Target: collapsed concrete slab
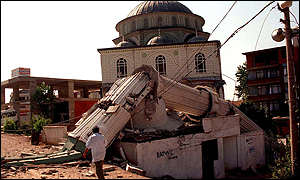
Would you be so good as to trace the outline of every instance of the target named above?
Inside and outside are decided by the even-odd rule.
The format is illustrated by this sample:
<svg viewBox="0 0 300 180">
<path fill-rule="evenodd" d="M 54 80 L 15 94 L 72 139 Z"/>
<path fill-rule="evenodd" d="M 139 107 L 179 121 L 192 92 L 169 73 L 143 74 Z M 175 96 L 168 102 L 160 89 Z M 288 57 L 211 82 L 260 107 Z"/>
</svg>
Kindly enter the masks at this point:
<svg viewBox="0 0 300 180">
<path fill-rule="evenodd" d="M 209 88 L 202 86 L 192 88 L 159 75 L 157 71 L 150 66 L 144 65 L 134 71 L 134 75 L 118 80 L 104 97 L 99 101 L 98 106 L 91 108 L 78 124 L 77 128 L 69 134 L 70 142 L 74 142 L 76 138 L 84 144 L 93 126 L 99 126 L 102 133 L 108 141 L 107 148 L 122 132 L 121 146 L 125 153 L 127 160 L 131 163 L 144 170 L 147 176 L 154 177 L 171 176 L 175 178 L 225 178 L 225 170 L 239 167 L 243 169 L 264 164 L 264 145 L 262 129 L 235 107 L 219 97 Z"/>
</svg>

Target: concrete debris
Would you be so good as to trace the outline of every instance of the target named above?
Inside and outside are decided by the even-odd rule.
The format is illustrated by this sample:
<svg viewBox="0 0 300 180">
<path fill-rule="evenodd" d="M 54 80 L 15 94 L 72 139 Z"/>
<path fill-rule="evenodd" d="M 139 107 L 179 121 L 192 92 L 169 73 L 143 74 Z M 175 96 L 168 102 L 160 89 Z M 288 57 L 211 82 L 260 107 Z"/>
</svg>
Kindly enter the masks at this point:
<svg viewBox="0 0 300 180">
<path fill-rule="evenodd" d="M 88 161 L 77 161 L 73 162 L 64 163 L 61 165 L 67 166 L 71 166 L 84 167 L 85 166 L 86 167 L 90 167 L 90 162 Z"/>
<path fill-rule="evenodd" d="M 20 156 L 22 157 L 27 156 L 35 156 L 36 154 L 31 153 L 21 152 Z"/>
<path fill-rule="evenodd" d="M 28 170 L 26 167 L 21 166 L 19 169 L 20 171 L 25 172 Z"/>
<path fill-rule="evenodd" d="M 127 164 L 126 167 L 126 171 L 127 171 L 138 174 L 138 175 L 145 176 L 146 172 L 143 170 L 137 167 L 135 167 L 131 165 Z"/>
<path fill-rule="evenodd" d="M 1 174 L 1 178 L 6 178 L 8 176 L 5 174 Z"/>
<path fill-rule="evenodd" d="M 46 175 L 42 175 L 41 178 L 42 179 L 46 179 L 48 177 Z"/>
<path fill-rule="evenodd" d="M 58 171 L 54 169 L 50 169 L 50 170 L 42 172 L 42 173 L 40 174 L 51 175 L 58 172 Z"/>
<path fill-rule="evenodd" d="M 103 168 L 103 171 L 106 172 L 110 172 L 115 170 L 117 168 L 113 166 L 111 166 Z"/>
<path fill-rule="evenodd" d="M 90 171 L 89 171 L 83 175 L 86 175 L 84 176 L 91 177 L 95 177 L 96 176 L 94 172 Z"/>
</svg>

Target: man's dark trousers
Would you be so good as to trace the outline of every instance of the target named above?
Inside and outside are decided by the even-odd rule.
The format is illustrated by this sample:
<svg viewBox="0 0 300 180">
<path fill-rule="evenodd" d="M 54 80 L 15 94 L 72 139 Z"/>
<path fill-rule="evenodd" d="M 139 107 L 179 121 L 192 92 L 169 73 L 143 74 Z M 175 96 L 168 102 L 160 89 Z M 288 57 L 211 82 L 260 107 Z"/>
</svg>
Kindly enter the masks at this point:
<svg viewBox="0 0 300 180">
<path fill-rule="evenodd" d="M 96 173 L 98 177 L 98 179 L 104 179 L 103 166 L 104 161 L 102 160 L 100 161 L 95 162 L 96 168 Z"/>
</svg>

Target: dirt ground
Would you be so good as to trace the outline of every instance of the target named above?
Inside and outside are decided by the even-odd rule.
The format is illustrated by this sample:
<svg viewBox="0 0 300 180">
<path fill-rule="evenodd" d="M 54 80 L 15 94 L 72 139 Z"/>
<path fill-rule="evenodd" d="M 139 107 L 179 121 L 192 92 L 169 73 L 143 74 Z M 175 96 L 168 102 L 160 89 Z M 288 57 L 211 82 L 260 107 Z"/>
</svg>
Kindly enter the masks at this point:
<svg viewBox="0 0 300 180">
<path fill-rule="evenodd" d="M 37 165 L 17 167 L 3 168 L 1 164 L 1 179 L 69 179 L 97 179 L 95 172 L 95 168 L 94 164 L 86 160 L 81 160 L 76 162 L 60 164 L 44 165 Z M 1 157 L 21 157 L 21 153 L 29 153 L 38 155 L 51 153 L 60 150 L 62 146 L 57 146 L 49 145 L 41 143 L 38 145 L 31 145 L 30 136 L 21 135 L 13 134 L 9 134 L 1 132 Z M 152 179 L 148 177 L 141 176 L 137 174 L 126 171 L 119 166 L 106 162 L 105 163 L 103 168 L 104 170 L 106 179 Z M 247 179 L 251 180 L 256 179 L 269 179 L 271 174 L 261 173 L 255 174 L 251 172 L 243 172 L 235 171 L 227 175 L 226 179 Z"/>
<path fill-rule="evenodd" d="M 17 167 L 5 168 L 1 167 L 1 179 L 5 178 L 6 179 L 97 179 L 95 172 L 95 167 L 93 163 L 81 163 L 85 166 L 81 166 L 80 164 L 69 165 L 62 164 L 44 165 L 34 165 L 26 167 Z M 46 154 L 58 151 L 63 146 L 58 146 L 48 145 L 41 143 L 38 145 L 31 145 L 30 136 L 21 135 L 13 134 L 9 134 L 1 132 L 1 157 L 21 157 L 21 153 L 29 153 L 38 155 L 42 154 Z M 124 170 L 120 167 L 111 164 L 105 163 L 103 168 L 105 172 L 105 178 L 108 179 L 150 179 L 150 178 L 138 175 Z"/>
</svg>

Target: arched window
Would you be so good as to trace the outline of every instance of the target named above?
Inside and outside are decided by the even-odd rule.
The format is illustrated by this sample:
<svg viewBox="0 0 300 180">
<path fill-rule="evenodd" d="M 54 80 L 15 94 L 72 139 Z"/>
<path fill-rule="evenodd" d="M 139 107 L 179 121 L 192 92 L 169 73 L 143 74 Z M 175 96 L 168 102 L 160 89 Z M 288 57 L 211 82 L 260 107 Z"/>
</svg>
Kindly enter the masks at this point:
<svg viewBox="0 0 300 180">
<path fill-rule="evenodd" d="M 148 28 L 149 25 L 148 20 L 146 17 L 144 20 L 144 28 Z"/>
<path fill-rule="evenodd" d="M 166 61 L 164 56 L 160 55 L 156 57 L 156 69 L 160 74 L 161 75 L 166 75 Z"/>
<path fill-rule="evenodd" d="M 127 75 L 127 63 L 125 59 L 121 58 L 117 61 L 117 77 L 119 78 L 126 77 Z"/>
<path fill-rule="evenodd" d="M 172 24 L 173 26 L 177 26 L 177 18 L 174 16 L 172 16 Z"/>
<path fill-rule="evenodd" d="M 206 72 L 206 68 L 205 59 L 206 61 L 204 54 L 200 53 L 198 53 L 195 57 L 195 62 L 196 72 Z"/>
</svg>

